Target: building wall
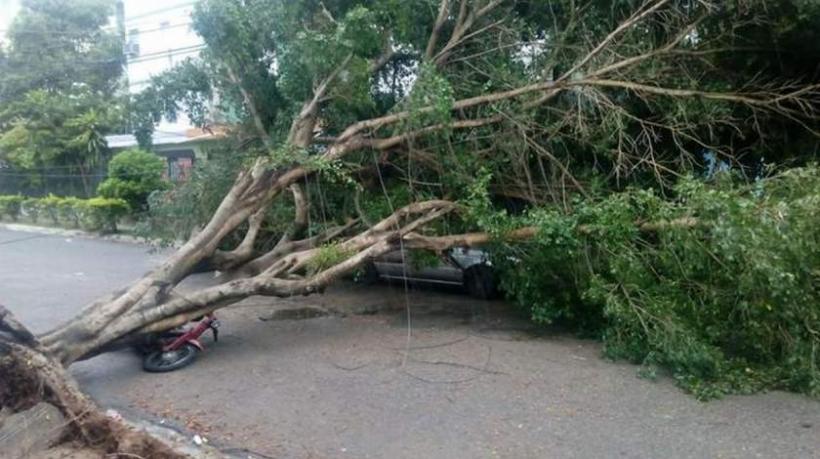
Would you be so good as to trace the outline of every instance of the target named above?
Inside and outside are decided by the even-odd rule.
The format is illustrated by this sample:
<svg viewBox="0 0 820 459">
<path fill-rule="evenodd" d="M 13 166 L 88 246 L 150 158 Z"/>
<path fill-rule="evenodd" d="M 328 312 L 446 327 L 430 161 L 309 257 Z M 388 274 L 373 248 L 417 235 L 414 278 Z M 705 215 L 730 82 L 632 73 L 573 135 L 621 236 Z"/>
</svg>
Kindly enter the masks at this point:
<svg viewBox="0 0 820 459">
<path fill-rule="evenodd" d="M 150 78 L 170 69 L 187 58 L 194 58 L 198 56 L 204 44 L 201 38 L 191 28 L 191 14 L 196 2 L 191 0 L 123 0 L 125 20 L 128 86 L 131 93 L 138 93 L 148 85 Z M 186 116 L 182 113 L 176 122 L 162 120 L 156 131 L 181 132 L 192 127 Z"/>
</svg>

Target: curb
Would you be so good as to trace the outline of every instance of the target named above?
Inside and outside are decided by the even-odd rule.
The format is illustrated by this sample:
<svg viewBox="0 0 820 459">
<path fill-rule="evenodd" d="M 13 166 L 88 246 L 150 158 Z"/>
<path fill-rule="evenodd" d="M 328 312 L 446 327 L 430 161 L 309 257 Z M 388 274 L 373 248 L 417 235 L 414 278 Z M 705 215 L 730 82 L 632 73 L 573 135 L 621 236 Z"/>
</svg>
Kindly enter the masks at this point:
<svg viewBox="0 0 820 459">
<path fill-rule="evenodd" d="M 213 444 L 205 437 L 184 426 L 177 420 L 170 418 L 166 418 L 141 410 L 116 405 L 107 407 L 106 415 L 118 418 L 134 429 L 146 432 L 175 450 L 186 454 L 193 459 L 273 459 L 268 456 L 240 447 L 235 447 L 217 440 L 213 440 Z"/>
<path fill-rule="evenodd" d="M 47 227 L 15 223 L 0 223 L 0 229 L 4 230 L 24 232 L 61 237 L 74 238 L 79 238 L 131 244 L 138 245 L 147 245 L 155 247 L 163 247 L 162 241 L 157 239 L 146 239 L 124 234 L 103 234 L 74 229 Z M 171 245 L 173 247 L 179 247 L 179 242 Z"/>
</svg>

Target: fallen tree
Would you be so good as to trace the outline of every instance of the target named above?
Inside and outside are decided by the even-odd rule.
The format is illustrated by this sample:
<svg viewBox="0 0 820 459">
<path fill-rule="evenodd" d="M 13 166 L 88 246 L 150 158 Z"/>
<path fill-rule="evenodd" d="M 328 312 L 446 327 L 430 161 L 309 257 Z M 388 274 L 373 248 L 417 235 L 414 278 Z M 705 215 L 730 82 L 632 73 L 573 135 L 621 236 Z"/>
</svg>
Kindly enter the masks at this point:
<svg viewBox="0 0 820 459">
<path fill-rule="evenodd" d="M 813 115 L 819 87 L 781 85 L 760 90 L 717 92 L 695 88 L 668 87 L 625 79 L 630 69 L 655 60 L 677 59 L 681 52 L 694 52 L 691 35 L 715 7 L 705 3 L 699 16 L 682 10 L 674 1 L 653 1 L 638 5 L 624 20 L 559 75 L 506 90 L 480 93 L 450 101 L 429 100 L 445 106 L 422 104 L 404 109 L 399 105 L 388 114 L 333 127 L 335 135 L 320 139 L 316 132 L 331 131 L 322 109 L 341 95 L 334 89 L 345 84 L 342 74 L 353 72 L 355 59 L 368 64 L 365 72 L 375 72 L 402 48 L 389 29 L 380 29 L 362 8 L 349 6 L 345 17 L 337 19 L 326 9 L 300 11 L 301 7 L 285 8 L 284 14 L 297 14 L 315 21 L 318 31 L 337 32 L 360 26 L 362 36 L 347 38 L 355 43 L 332 53 L 332 65 L 323 63 L 309 82 L 311 90 L 291 121 L 285 141 L 280 145 L 273 144 L 258 108 L 265 104 L 245 88 L 229 56 L 220 62 L 231 81 L 237 85 L 254 128 L 268 154 L 256 158 L 251 165 L 243 169 L 211 218 L 167 261 L 128 288 L 91 304 L 71 321 L 39 337 L 46 352 L 67 365 L 111 341 L 137 331 L 167 328 L 186 322 L 190 317 L 225 306 L 248 295 L 288 296 L 320 292 L 333 281 L 375 257 L 397 248 L 401 242 L 412 238 L 414 247 L 440 250 L 471 242 L 471 237 L 454 237 L 434 242 L 417 236 L 425 225 L 457 209 L 455 203 L 439 200 L 416 202 L 398 210 L 371 227 L 360 230 L 356 222 L 304 239 L 293 240 L 287 233 L 272 249 L 261 255 L 252 250 L 266 207 L 289 192 L 294 196 L 296 212 L 291 233 L 298 234 L 307 212 L 301 184 L 306 177 L 360 151 L 378 151 L 393 155 L 422 137 L 442 131 L 472 130 L 502 122 L 511 115 L 492 104 L 517 104 L 518 110 L 536 109 L 575 91 L 590 91 L 602 98 L 600 109 L 620 109 L 603 90 L 616 87 L 643 97 L 691 98 L 739 104 L 756 113 L 769 112 L 799 121 Z M 422 61 L 437 69 L 446 67 L 456 51 L 507 22 L 505 16 L 515 10 L 501 1 L 452 3 L 443 0 L 430 34 Z M 191 272 L 193 266 L 210 257 L 218 270 L 228 268 L 229 282 L 180 298 L 173 289 Z M 642 53 L 620 56 L 617 42 L 649 20 L 665 27 L 662 44 Z M 306 269 L 328 241 L 333 241 L 341 257 L 332 265 L 311 273 Z M 387 46 L 368 61 L 358 53 L 356 40 L 372 39 L 381 37 Z M 245 238 L 232 252 L 218 251 L 223 239 L 247 222 Z M 445 111 L 445 121 L 424 119 L 426 114 Z M 439 44 L 445 23 L 451 31 L 443 46 Z M 410 120 L 418 122 L 418 127 L 401 124 Z M 681 135 L 689 136 L 688 127 L 680 127 Z M 489 116 L 480 110 L 500 112 Z M 204 8 L 223 8 L 205 3 Z M 304 153 L 316 148 L 315 156 Z"/>
<path fill-rule="evenodd" d="M 428 2 L 202 2 L 197 8 L 195 24 L 209 48 L 203 68 L 183 67 L 180 72 L 208 72 L 202 95 L 215 88 L 244 108 L 247 124 L 236 134 L 251 153 L 212 215 L 162 264 L 126 288 L 93 302 L 68 322 L 35 338 L 17 330 L 3 346 L 13 362 L 42 361 L 29 377 L 44 381 L 70 415 L 79 396 L 75 387 L 56 383 L 68 379 L 60 367 L 95 354 L 107 345 L 128 335 L 168 329 L 252 295 L 279 297 L 314 294 L 386 252 L 409 248 L 441 252 L 453 247 L 533 237 L 537 228 L 516 228 L 490 233 L 473 231 L 481 218 L 465 190 L 482 167 L 491 168 L 492 180 L 484 188 L 499 196 L 515 196 L 530 203 L 567 202 L 569 195 L 589 193 L 572 169 L 587 167 L 567 149 L 590 152 L 588 163 L 605 160 L 613 183 L 640 172 L 666 182 L 694 160 L 694 151 L 708 149 L 728 162 L 735 158 L 726 140 L 761 130 L 760 121 L 774 116 L 814 132 L 820 87 L 800 80 L 727 81 L 714 78 L 717 57 L 734 49 L 723 45 L 742 24 L 755 24 L 759 18 L 736 6 L 664 0 L 632 2 L 613 8 L 593 2 L 580 7 L 573 2 L 540 2 L 441 0 L 430 10 Z M 441 182 L 396 207 L 387 195 L 390 210 L 373 221 L 356 211 L 311 229 L 310 215 L 316 211 L 307 185 L 323 176 L 350 183 L 357 196 L 368 182 L 387 193 L 383 172 L 387 164 L 408 166 L 398 178 L 410 187 L 431 175 Z M 268 211 L 286 201 L 294 215 L 274 245 L 260 244 Z M 183 296 L 175 287 L 205 261 L 220 273 L 218 284 Z M 193 108 L 202 102 L 188 86 L 181 90 L 160 77 L 143 102 L 182 98 Z M 635 222 L 652 231 L 693 222 L 685 218 L 676 222 Z M 442 231 L 442 221 L 459 221 L 464 231 Z"/>
</svg>

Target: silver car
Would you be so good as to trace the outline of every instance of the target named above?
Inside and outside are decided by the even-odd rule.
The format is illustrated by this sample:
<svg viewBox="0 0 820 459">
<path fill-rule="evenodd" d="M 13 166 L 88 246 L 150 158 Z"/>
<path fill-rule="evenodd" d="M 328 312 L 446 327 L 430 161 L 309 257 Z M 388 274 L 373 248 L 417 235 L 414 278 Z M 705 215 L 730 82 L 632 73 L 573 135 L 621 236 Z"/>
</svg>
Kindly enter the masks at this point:
<svg viewBox="0 0 820 459">
<path fill-rule="evenodd" d="M 391 252 L 376 259 L 366 267 L 360 281 L 367 283 L 374 283 L 380 280 L 396 280 L 439 285 L 462 286 L 471 296 L 482 299 L 489 299 L 498 296 L 497 277 L 486 252 L 480 249 L 466 248 L 454 248 L 448 250 L 437 265 L 418 268 L 414 267 L 409 261 L 409 257 L 400 251 Z"/>
</svg>

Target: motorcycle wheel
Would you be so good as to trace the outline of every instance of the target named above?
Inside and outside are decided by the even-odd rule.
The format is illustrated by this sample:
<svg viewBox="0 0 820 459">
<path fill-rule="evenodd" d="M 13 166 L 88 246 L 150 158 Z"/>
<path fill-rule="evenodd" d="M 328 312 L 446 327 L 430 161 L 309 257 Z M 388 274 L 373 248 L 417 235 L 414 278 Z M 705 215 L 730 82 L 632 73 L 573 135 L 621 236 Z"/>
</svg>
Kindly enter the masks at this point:
<svg viewBox="0 0 820 459">
<path fill-rule="evenodd" d="M 143 360 L 143 367 L 145 371 L 152 372 L 167 372 L 177 370 L 190 364 L 196 359 L 199 349 L 192 344 L 186 343 L 181 347 L 173 351 L 167 351 L 157 350 L 146 355 Z"/>
</svg>

